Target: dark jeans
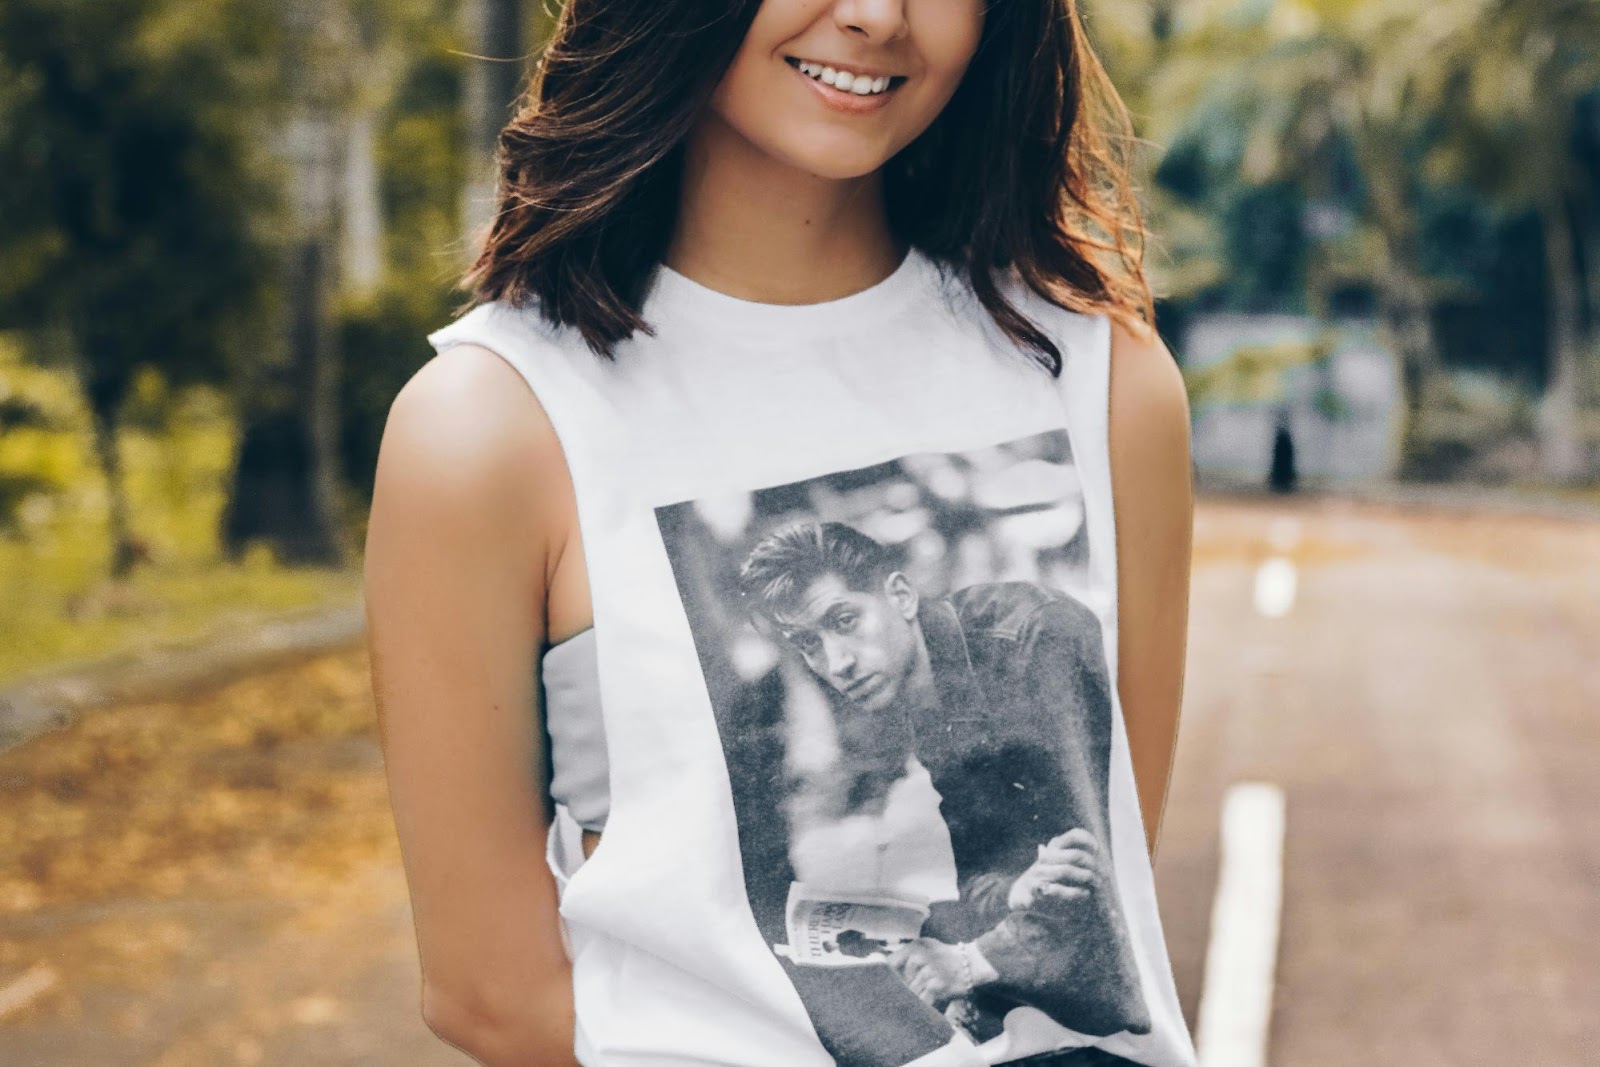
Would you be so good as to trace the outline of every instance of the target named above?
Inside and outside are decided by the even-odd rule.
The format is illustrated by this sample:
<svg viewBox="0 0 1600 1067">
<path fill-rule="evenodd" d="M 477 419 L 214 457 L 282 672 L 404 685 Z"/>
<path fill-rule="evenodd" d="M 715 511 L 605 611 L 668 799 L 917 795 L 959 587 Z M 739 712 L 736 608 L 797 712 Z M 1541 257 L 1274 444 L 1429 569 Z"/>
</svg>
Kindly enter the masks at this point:
<svg viewBox="0 0 1600 1067">
<path fill-rule="evenodd" d="M 1014 1061 L 1010 1061 L 1003 1067 L 1124 1067 L 1142 1067 L 1137 1062 L 1093 1047 L 1041 1054 Z"/>
</svg>

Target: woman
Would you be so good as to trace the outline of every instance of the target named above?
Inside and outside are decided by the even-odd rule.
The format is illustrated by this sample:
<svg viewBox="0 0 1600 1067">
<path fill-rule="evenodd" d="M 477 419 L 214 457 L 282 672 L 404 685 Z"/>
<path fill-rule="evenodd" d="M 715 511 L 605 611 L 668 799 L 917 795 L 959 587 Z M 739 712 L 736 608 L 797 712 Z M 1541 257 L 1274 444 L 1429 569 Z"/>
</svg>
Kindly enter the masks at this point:
<svg viewBox="0 0 1600 1067">
<path fill-rule="evenodd" d="M 430 338 L 440 352 L 395 398 L 382 446 L 366 554 L 369 637 L 389 783 L 421 947 L 424 1017 L 438 1035 L 487 1064 L 1191 1064 L 1149 877 L 1176 739 L 1185 640 L 1192 505 L 1185 392 L 1173 360 L 1151 328 L 1138 213 L 1126 176 L 1127 117 L 1088 45 L 1072 0 L 568 0 L 523 110 L 501 135 L 501 207 L 468 282 L 476 306 Z"/>
</svg>

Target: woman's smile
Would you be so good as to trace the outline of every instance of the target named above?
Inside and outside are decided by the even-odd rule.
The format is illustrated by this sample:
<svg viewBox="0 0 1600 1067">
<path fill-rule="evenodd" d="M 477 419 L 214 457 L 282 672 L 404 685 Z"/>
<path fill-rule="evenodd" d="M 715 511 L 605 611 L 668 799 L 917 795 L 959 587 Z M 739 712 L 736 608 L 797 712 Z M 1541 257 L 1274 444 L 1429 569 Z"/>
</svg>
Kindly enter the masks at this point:
<svg viewBox="0 0 1600 1067">
<path fill-rule="evenodd" d="M 792 56 L 785 56 L 785 62 L 809 84 L 822 102 L 839 111 L 851 114 L 862 114 L 879 110 L 887 104 L 889 99 L 906 80 L 904 76 L 883 74 L 876 76 L 866 73 L 837 68 L 829 65 Z"/>
<path fill-rule="evenodd" d="M 719 122 L 700 127 L 719 137 L 729 132 L 790 172 L 808 189 L 817 179 L 852 180 L 870 176 L 928 129 L 959 86 L 979 47 L 988 3 L 978 0 L 762 0 L 755 8 L 743 41 L 715 88 L 708 108 Z M 805 79 L 804 91 L 823 107 L 818 109 L 792 98 L 782 84 L 789 78 Z M 788 69 L 780 73 L 773 65 L 778 60 Z"/>
</svg>

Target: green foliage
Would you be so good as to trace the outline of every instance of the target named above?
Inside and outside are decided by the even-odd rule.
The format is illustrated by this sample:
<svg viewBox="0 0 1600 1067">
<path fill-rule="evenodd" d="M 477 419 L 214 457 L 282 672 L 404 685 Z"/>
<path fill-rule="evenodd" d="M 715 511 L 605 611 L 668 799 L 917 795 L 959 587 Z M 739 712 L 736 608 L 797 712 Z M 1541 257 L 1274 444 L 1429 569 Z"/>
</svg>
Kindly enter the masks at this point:
<svg viewBox="0 0 1600 1067">
<path fill-rule="evenodd" d="M 59 372 L 53 372 L 31 365 L 22 358 L 22 347 L 16 335 L 0 335 L 0 533 L 13 538 L 23 535 L 30 524 L 37 524 L 54 506 L 54 500 L 72 484 L 86 460 L 81 444 L 73 440 L 69 429 L 81 415 L 81 402 L 71 381 Z"/>
<path fill-rule="evenodd" d="M 463 296 L 454 288 L 463 271 L 465 251 L 460 236 L 462 191 L 466 183 L 466 136 L 462 96 L 465 62 L 454 21 L 440 17 L 451 6 L 435 0 L 411 0 L 416 32 L 403 35 L 407 56 L 384 117 L 377 149 L 382 179 L 381 196 L 385 230 L 385 280 L 376 293 L 343 300 L 338 310 L 343 367 L 341 408 L 344 419 L 341 458 L 352 493 L 368 499 L 388 407 L 404 383 L 433 354 L 425 335 L 446 323 Z M 440 9 L 427 19 L 428 7 Z"/>
<path fill-rule="evenodd" d="M 461 193 L 466 183 L 465 128 L 461 95 L 465 64 L 456 34 L 435 27 L 425 36 L 396 92 L 378 148 L 387 236 L 386 253 L 390 271 L 428 288 L 450 287 L 459 275 L 464 251 L 459 240 Z"/>
<path fill-rule="evenodd" d="M 0 11 L 0 156 L 7 160 L 7 179 L 0 187 L 0 246 L 8 249 L 0 276 L 0 325 L 67 328 L 111 403 L 139 364 L 158 362 L 173 379 L 215 378 L 240 316 L 248 313 L 270 266 L 260 231 L 270 223 L 273 183 L 257 142 L 272 42 L 272 6 L 265 0 L 217 0 L 201 5 L 174 0 L 6 0 Z"/>
<path fill-rule="evenodd" d="M 450 318 L 464 253 L 458 233 L 465 158 L 461 92 L 465 56 L 455 0 L 341 0 L 310 56 L 289 47 L 286 5 L 271 0 L 0 0 L 0 152 L 9 167 L 0 195 L 0 319 L 13 333 L 0 335 L 0 602 L 0 679 L 37 663 L 201 632 L 219 615 L 308 605 L 353 591 L 352 573 L 282 567 L 258 550 L 236 565 L 222 560 L 218 529 L 233 479 L 242 397 L 232 394 L 260 361 L 281 359 L 284 263 L 294 176 L 284 157 L 283 128 L 297 99 L 293 81 L 308 60 L 333 65 L 336 76 L 321 80 L 335 123 L 357 108 L 375 117 L 385 255 L 384 279 L 376 293 L 335 300 L 342 354 L 343 459 L 357 495 L 366 496 L 388 406 L 404 381 L 431 355 L 424 336 Z M 94 453 L 86 385 L 111 399 L 138 549 L 149 562 L 125 581 L 106 583 L 110 492 Z"/>
<path fill-rule="evenodd" d="M 1286 340 L 1281 342 L 1242 345 L 1221 359 L 1197 368 L 1185 368 L 1184 377 L 1191 405 L 1197 408 L 1216 404 L 1253 406 L 1279 401 L 1283 396 L 1286 373 L 1299 367 L 1325 365 L 1337 348 L 1339 340 L 1335 334 L 1327 332 L 1308 340 Z M 1333 413 L 1329 407 L 1324 413 Z"/>
<path fill-rule="evenodd" d="M 1238 185 L 1232 188 L 1223 207 L 1224 251 L 1228 261 L 1241 269 L 1232 274 L 1228 287 L 1230 307 L 1249 311 L 1304 310 L 1308 248 L 1308 240 L 1302 221 L 1307 205 L 1302 193 L 1290 183 L 1278 182 L 1260 185 Z"/>
<path fill-rule="evenodd" d="M 1524 220 L 1561 197 L 1593 225 L 1600 216 L 1600 162 L 1580 173 L 1583 152 L 1600 161 L 1600 123 L 1583 139 L 1583 103 L 1600 97 L 1600 3 L 1557 0 L 1326 0 L 1185 0 L 1148 6 L 1105 3 L 1092 4 L 1100 38 L 1141 119 L 1141 131 L 1165 150 L 1153 162 L 1149 197 L 1159 291 L 1187 307 L 1321 312 L 1367 311 L 1389 299 L 1423 305 L 1439 320 L 1448 359 L 1485 362 L 1478 339 L 1494 334 L 1498 363 L 1525 380 L 1544 380 L 1546 295 L 1540 247 L 1522 239 Z"/>
<path fill-rule="evenodd" d="M 221 560 L 217 520 L 225 504 L 237 435 L 230 403 L 216 390 L 202 386 L 176 389 L 151 370 L 137 380 L 120 443 L 131 507 L 139 517 L 140 536 L 151 563 L 124 582 L 107 582 L 109 492 L 93 455 L 89 414 L 71 373 L 24 360 L 15 336 L 0 335 L 0 410 L 27 412 L 0 435 L 0 685 L 41 664 L 102 654 L 111 649 L 155 644 L 198 637 L 227 617 L 307 607 L 352 596 L 359 583 L 358 573 L 278 566 L 260 553 L 233 565 Z"/>
</svg>

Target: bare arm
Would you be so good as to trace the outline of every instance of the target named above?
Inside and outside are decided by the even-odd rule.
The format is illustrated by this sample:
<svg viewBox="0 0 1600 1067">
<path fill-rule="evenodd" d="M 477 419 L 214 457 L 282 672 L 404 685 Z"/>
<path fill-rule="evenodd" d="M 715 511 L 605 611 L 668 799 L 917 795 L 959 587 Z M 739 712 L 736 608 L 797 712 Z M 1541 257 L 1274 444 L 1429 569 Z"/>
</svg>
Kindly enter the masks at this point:
<svg viewBox="0 0 1600 1067">
<path fill-rule="evenodd" d="M 1119 622 L 1119 691 L 1148 844 L 1154 856 L 1169 784 L 1180 715 L 1186 650 L 1194 501 L 1187 397 L 1179 367 L 1158 335 L 1113 324 L 1110 397 L 1110 448 L 1118 542 Z"/>
<path fill-rule="evenodd" d="M 390 796 L 413 908 L 423 976 L 422 1014 L 437 1035 L 492 1067 L 575 1064 L 570 969 L 560 936 L 556 888 L 543 856 L 549 816 L 540 781 L 542 732 L 536 728 L 534 659 L 544 640 L 546 591 L 562 545 L 571 486 L 557 439 L 541 407 L 514 370 L 493 353 L 463 345 L 434 358 L 410 380 L 391 406 L 380 452 L 365 557 L 368 640 Z"/>
</svg>

